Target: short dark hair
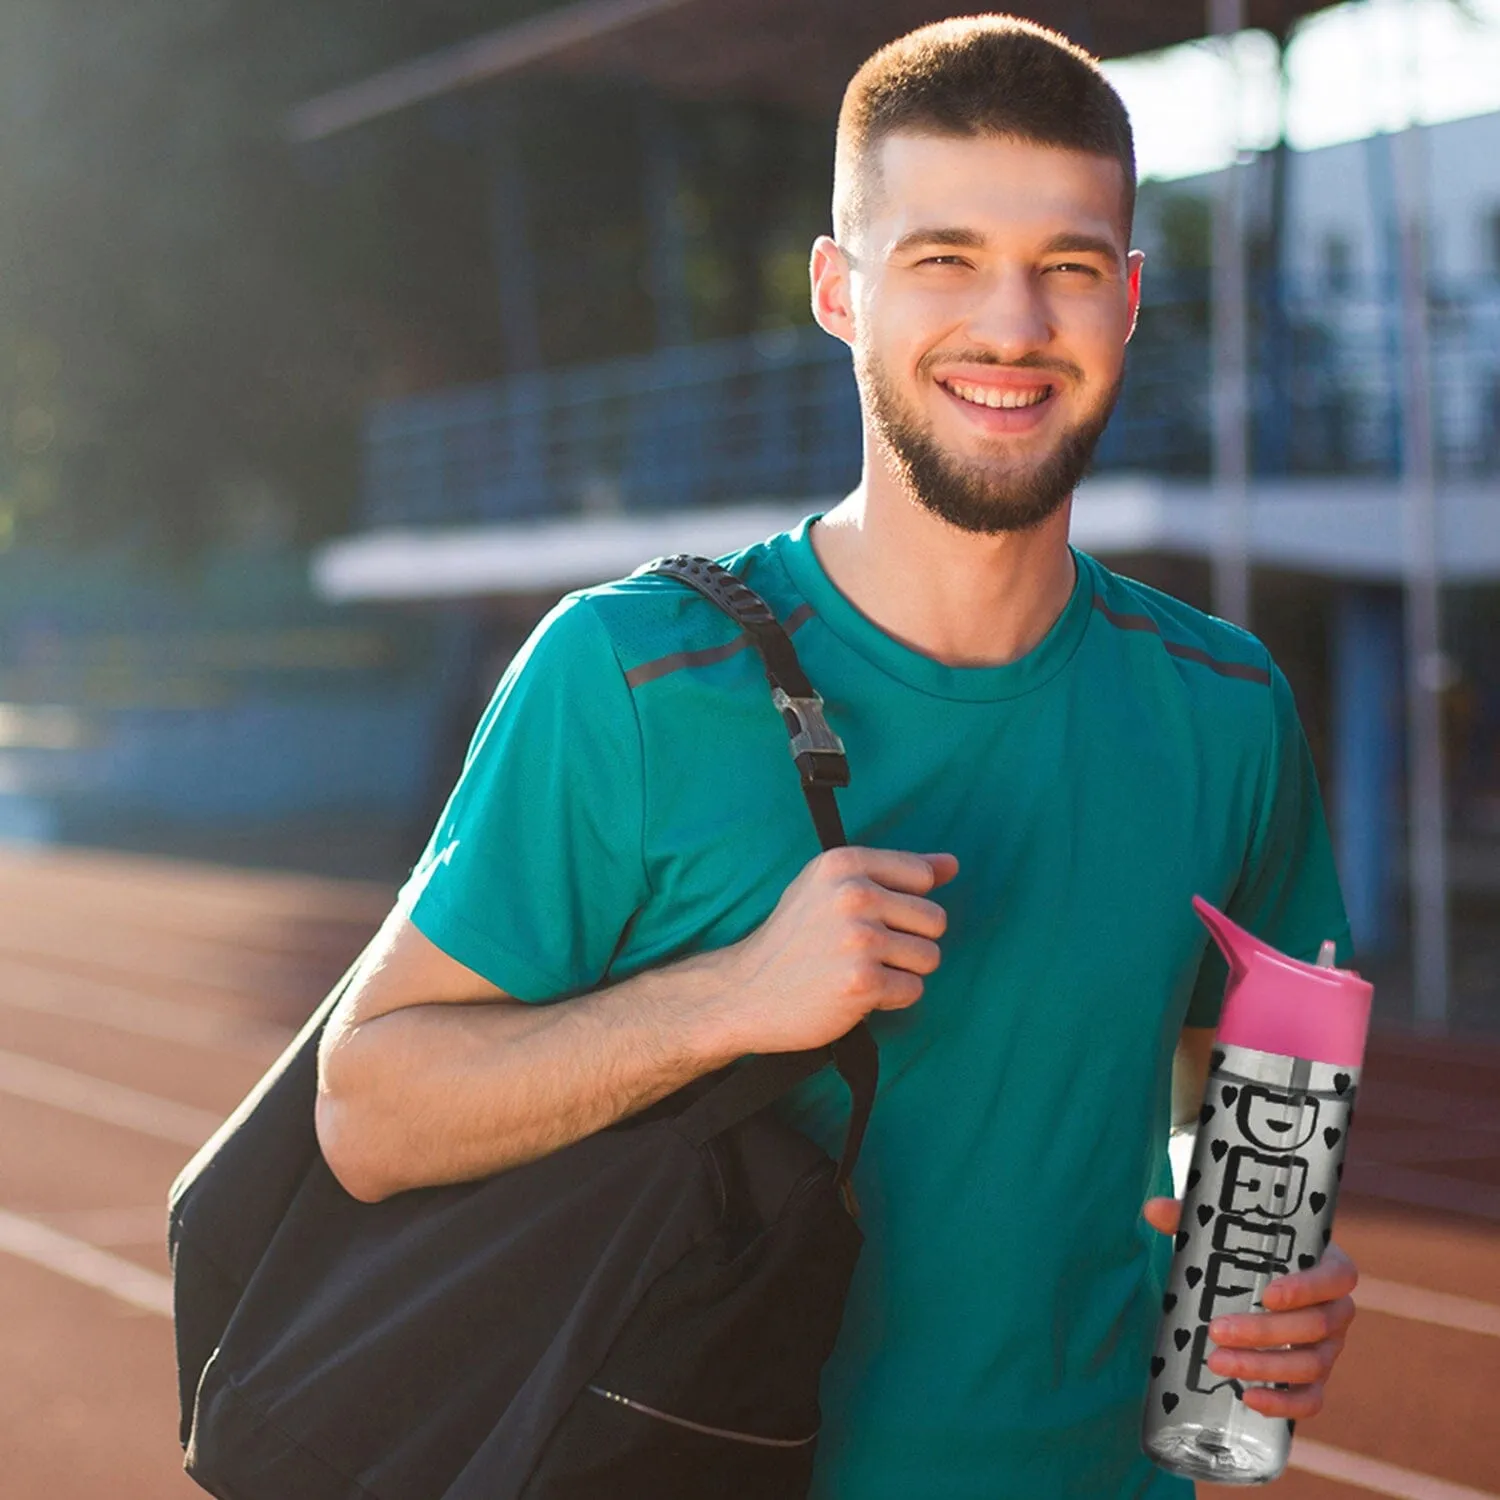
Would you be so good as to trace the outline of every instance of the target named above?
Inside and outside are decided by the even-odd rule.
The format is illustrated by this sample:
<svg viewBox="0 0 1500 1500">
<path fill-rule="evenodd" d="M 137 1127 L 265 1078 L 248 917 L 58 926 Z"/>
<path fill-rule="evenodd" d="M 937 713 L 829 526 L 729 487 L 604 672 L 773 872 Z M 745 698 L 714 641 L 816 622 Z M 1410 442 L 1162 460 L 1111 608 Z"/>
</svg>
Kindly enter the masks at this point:
<svg viewBox="0 0 1500 1500">
<path fill-rule="evenodd" d="M 835 232 L 842 239 L 863 215 L 870 191 L 872 158 L 885 137 L 897 132 L 960 137 L 991 135 L 1110 157 L 1120 164 L 1124 180 L 1124 222 L 1128 234 L 1137 189 L 1133 138 L 1127 110 L 1092 55 L 1055 31 L 1006 14 L 947 19 L 915 30 L 882 47 L 859 68 L 845 91 L 837 126 L 833 205 Z"/>
</svg>

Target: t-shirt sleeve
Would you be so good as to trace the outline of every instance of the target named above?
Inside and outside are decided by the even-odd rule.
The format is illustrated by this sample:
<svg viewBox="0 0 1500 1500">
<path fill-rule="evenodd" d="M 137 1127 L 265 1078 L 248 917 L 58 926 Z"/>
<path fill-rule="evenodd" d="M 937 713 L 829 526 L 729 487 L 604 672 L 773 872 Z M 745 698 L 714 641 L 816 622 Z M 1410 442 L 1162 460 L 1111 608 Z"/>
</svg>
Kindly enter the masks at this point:
<svg viewBox="0 0 1500 1500">
<path fill-rule="evenodd" d="M 1312 962 L 1325 939 L 1336 940 L 1340 965 L 1352 961 L 1352 944 L 1315 771 L 1289 685 L 1274 663 L 1270 669 L 1270 716 L 1268 758 L 1260 813 L 1241 875 L 1226 908 L 1226 915 L 1252 933 L 1294 957 Z M 1228 969 L 1216 945 L 1210 942 L 1197 977 L 1184 1024 L 1208 1028 L 1217 1024 Z"/>
<path fill-rule="evenodd" d="M 569 596 L 544 619 L 508 667 L 476 729 L 459 778 L 421 858 L 398 896 L 398 906 L 423 935 L 452 957 L 518 999 L 539 1002 L 592 988 L 603 979 L 628 924 L 648 893 L 642 850 L 642 751 L 634 706 L 605 628 L 587 599 Z"/>
</svg>

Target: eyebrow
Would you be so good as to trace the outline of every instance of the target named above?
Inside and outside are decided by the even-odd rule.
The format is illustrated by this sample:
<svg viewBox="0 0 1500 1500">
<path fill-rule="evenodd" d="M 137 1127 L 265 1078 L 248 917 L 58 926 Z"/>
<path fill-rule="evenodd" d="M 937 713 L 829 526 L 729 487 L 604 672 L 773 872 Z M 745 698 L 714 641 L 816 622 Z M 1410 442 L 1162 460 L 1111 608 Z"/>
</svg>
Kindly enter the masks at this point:
<svg viewBox="0 0 1500 1500">
<path fill-rule="evenodd" d="M 988 242 L 986 236 L 975 230 L 955 226 L 951 227 L 926 227 L 913 230 L 896 241 L 889 252 L 893 256 L 899 256 L 924 246 L 939 245 L 955 248 L 984 249 Z M 1065 231 L 1054 236 L 1041 247 L 1041 254 L 1073 253 L 1098 255 L 1115 263 L 1121 261 L 1121 253 L 1115 244 L 1103 237 L 1074 231 Z"/>
<path fill-rule="evenodd" d="M 941 245 L 956 248 L 983 249 L 987 242 L 986 237 L 977 231 L 960 227 L 924 227 L 912 231 L 901 237 L 892 247 L 890 252 L 893 256 L 903 254 L 922 246 L 931 245 Z"/>
<path fill-rule="evenodd" d="M 1070 253 L 1095 254 L 1116 262 L 1120 260 L 1120 252 L 1116 245 L 1104 237 L 1075 232 L 1063 232 L 1050 239 L 1042 248 L 1043 254 Z"/>
</svg>

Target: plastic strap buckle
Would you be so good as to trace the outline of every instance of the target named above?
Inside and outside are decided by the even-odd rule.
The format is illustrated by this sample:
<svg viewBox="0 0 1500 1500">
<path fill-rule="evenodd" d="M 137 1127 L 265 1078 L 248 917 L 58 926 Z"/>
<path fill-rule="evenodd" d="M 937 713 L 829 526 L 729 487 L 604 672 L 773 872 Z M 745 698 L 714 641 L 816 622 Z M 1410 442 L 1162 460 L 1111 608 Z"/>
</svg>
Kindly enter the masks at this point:
<svg viewBox="0 0 1500 1500">
<path fill-rule="evenodd" d="M 846 787 L 849 783 L 849 770 L 843 743 L 828 724 L 823 712 L 823 698 L 815 692 L 811 697 L 792 697 L 777 685 L 772 692 L 773 703 L 786 719 L 791 736 L 790 751 L 806 784 L 833 787 Z"/>
</svg>

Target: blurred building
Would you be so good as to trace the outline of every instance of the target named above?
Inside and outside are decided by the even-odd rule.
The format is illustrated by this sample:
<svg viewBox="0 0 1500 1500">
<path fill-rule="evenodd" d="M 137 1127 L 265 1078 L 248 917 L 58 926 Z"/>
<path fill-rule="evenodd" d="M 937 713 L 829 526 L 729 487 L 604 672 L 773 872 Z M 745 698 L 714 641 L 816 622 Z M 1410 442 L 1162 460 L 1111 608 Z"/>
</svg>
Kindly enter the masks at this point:
<svg viewBox="0 0 1500 1500">
<path fill-rule="evenodd" d="M 391 118 L 468 161 L 474 198 L 452 211 L 481 230 L 482 284 L 451 291 L 491 333 L 498 378 L 460 383 L 427 358 L 399 370 L 364 422 L 362 507 L 354 530 L 317 551 L 309 579 L 287 583 L 296 557 L 228 560 L 195 601 L 141 579 L 112 615 L 55 603 L 95 589 L 87 578 L 46 590 L 0 587 L 7 661 L 50 660 L 78 680 L 57 713 L 0 719 L 0 834 L 110 836 L 107 825 L 237 828 L 386 827 L 368 873 L 389 877 L 418 852 L 486 697 L 516 646 L 559 594 L 676 550 L 723 553 L 842 496 L 859 473 L 860 420 L 847 349 L 805 321 L 798 290 L 730 319 L 704 317 L 705 286 L 724 274 L 699 256 L 694 155 L 713 100 L 744 103 L 742 125 L 770 140 L 757 171 L 801 176 L 774 229 L 781 280 L 800 280 L 806 241 L 822 228 L 834 107 L 849 72 L 881 41 L 947 12 L 926 0 L 809 6 L 802 0 L 581 0 L 349 85 L 297 109 L 291 124 L 309 170 L 337 172 L 339 151 L 392 149 Z M 1396 163 L 1392 136 L 1310 152 L 1268 151 L 1237 170 L 1245 210 L 1248 495 L 1242 542 L 1254 576 L 1250 621 L 1291 677 L 1330 799 L 1356 938 L 1366 953 L 1400 943 L 1404 882 L 1403 405 L 1410 388 L 1402 337 Z M 1423 129 L 1440 572 L 1449 622 L 1444 686 L 1454 886 L 1493 909 L 1500 890 L 1500 189 L 1500 114 Z M 1075 540 L 1119 568 L 1207 607 L 1225 521 L 1215 488 L 1213 219 L 1218 177 L 1142 185 L 1135 238 L 1148 254 L 1145 301 L 1122 399 L 1077 506 Z M 1106 56 L 1152 49 L 1202 34 L 1203 1 L 1048 0 L 1024 8 Z M 580 174 L 571 218 L 558 219 L 558 182 L 539 182 L 527 135 L 567 121 Z M 1283 37 L 1311 4 L 1246 0 L 1242 20 Z M 577 268 L 590 254 L 614 278 L 587 290 L 612 305 L 577 305 Z M 3 699 L 46 709 L 17 677 Z"/>
<path fill-rule="evenodd" d="M 488 633 L 476 703 L 527 628 L 560 591 L 626 571 L 659 552 L 727 550 L 832 501 L 851 485 L 859 468 L 859 413 L 846 349 L 811 325 L 770 327 L 744 337 L 695 343 L 687 336 L 678 165 L 668 112 L 642 135 L 651 237 L 641 274 L 658 302 L 658 348 L 600 363 L 529 369 L 495 382 L 418 393 L 373 407 L 366 428 L 363 526 L 319 553 L 314 572 L 325 598 L 350 601 L 467 601 Z M 1248 555 L 1255 576 L 1253 622 L 1291 675 L 1328 785 L 1356 935 L 1368 951 L 1393 941 L 1402 879 L 1402 406 L 1405 390 L 1398 288 L 1398 208 L 1391 136 L 1320 150 L 1264 153 L 1244 170 L 1249 271 Z M 1499 626 L 1487 586 L 1500 572 L 1500 115 L 1423 128 L 1430 227 L 1430 316 L 1440 514 L 1439 571 L 1454 600 L 1449 727 L 1456 826 L 1478 851 L 1455 862 L 1459 884 L 1496 885 L 1488 841 L 1500 844 L 1500 683 L 1480 641 Z M 1221 517 L 1212 500 L 1210 219 L 1213 179 L 1144 185 L 1136 239 L 1148 252 L 1146 299 L 1123 397 L 1078 504 L 1075 540 L 1113 563 L 1206 606 Z M 718 89 L 758 92 L 822 113 L 867 45 L 927 18 L 919 6 L 874 6 L 875 33 L 834 66 L 826 43 L 765 52 L 767 3 L 738 8 L 718 46 L 693 46 L 694 6 L 608 5 L 565 11 L 584 31 L 530 22 L 311 102 L 296 117 L 303 136 L 317 139 L 429 98 L 475 97 L 528 70 L 628 72 L 662 100 Z M 537 317 L 515 294 L 528 285 L 523 182 L 495 179 L 515 281 L 501 313 L 523 332 Z M 1103 50 L 1115 9 L 1098 5 L 1044 17 Z M 1160 24 L 1187 37 L 1200 27 L 1203 10 L 1161 7 Z M 1259 19 L 1285 32 L 1296 9 Z"/>
</svg>

